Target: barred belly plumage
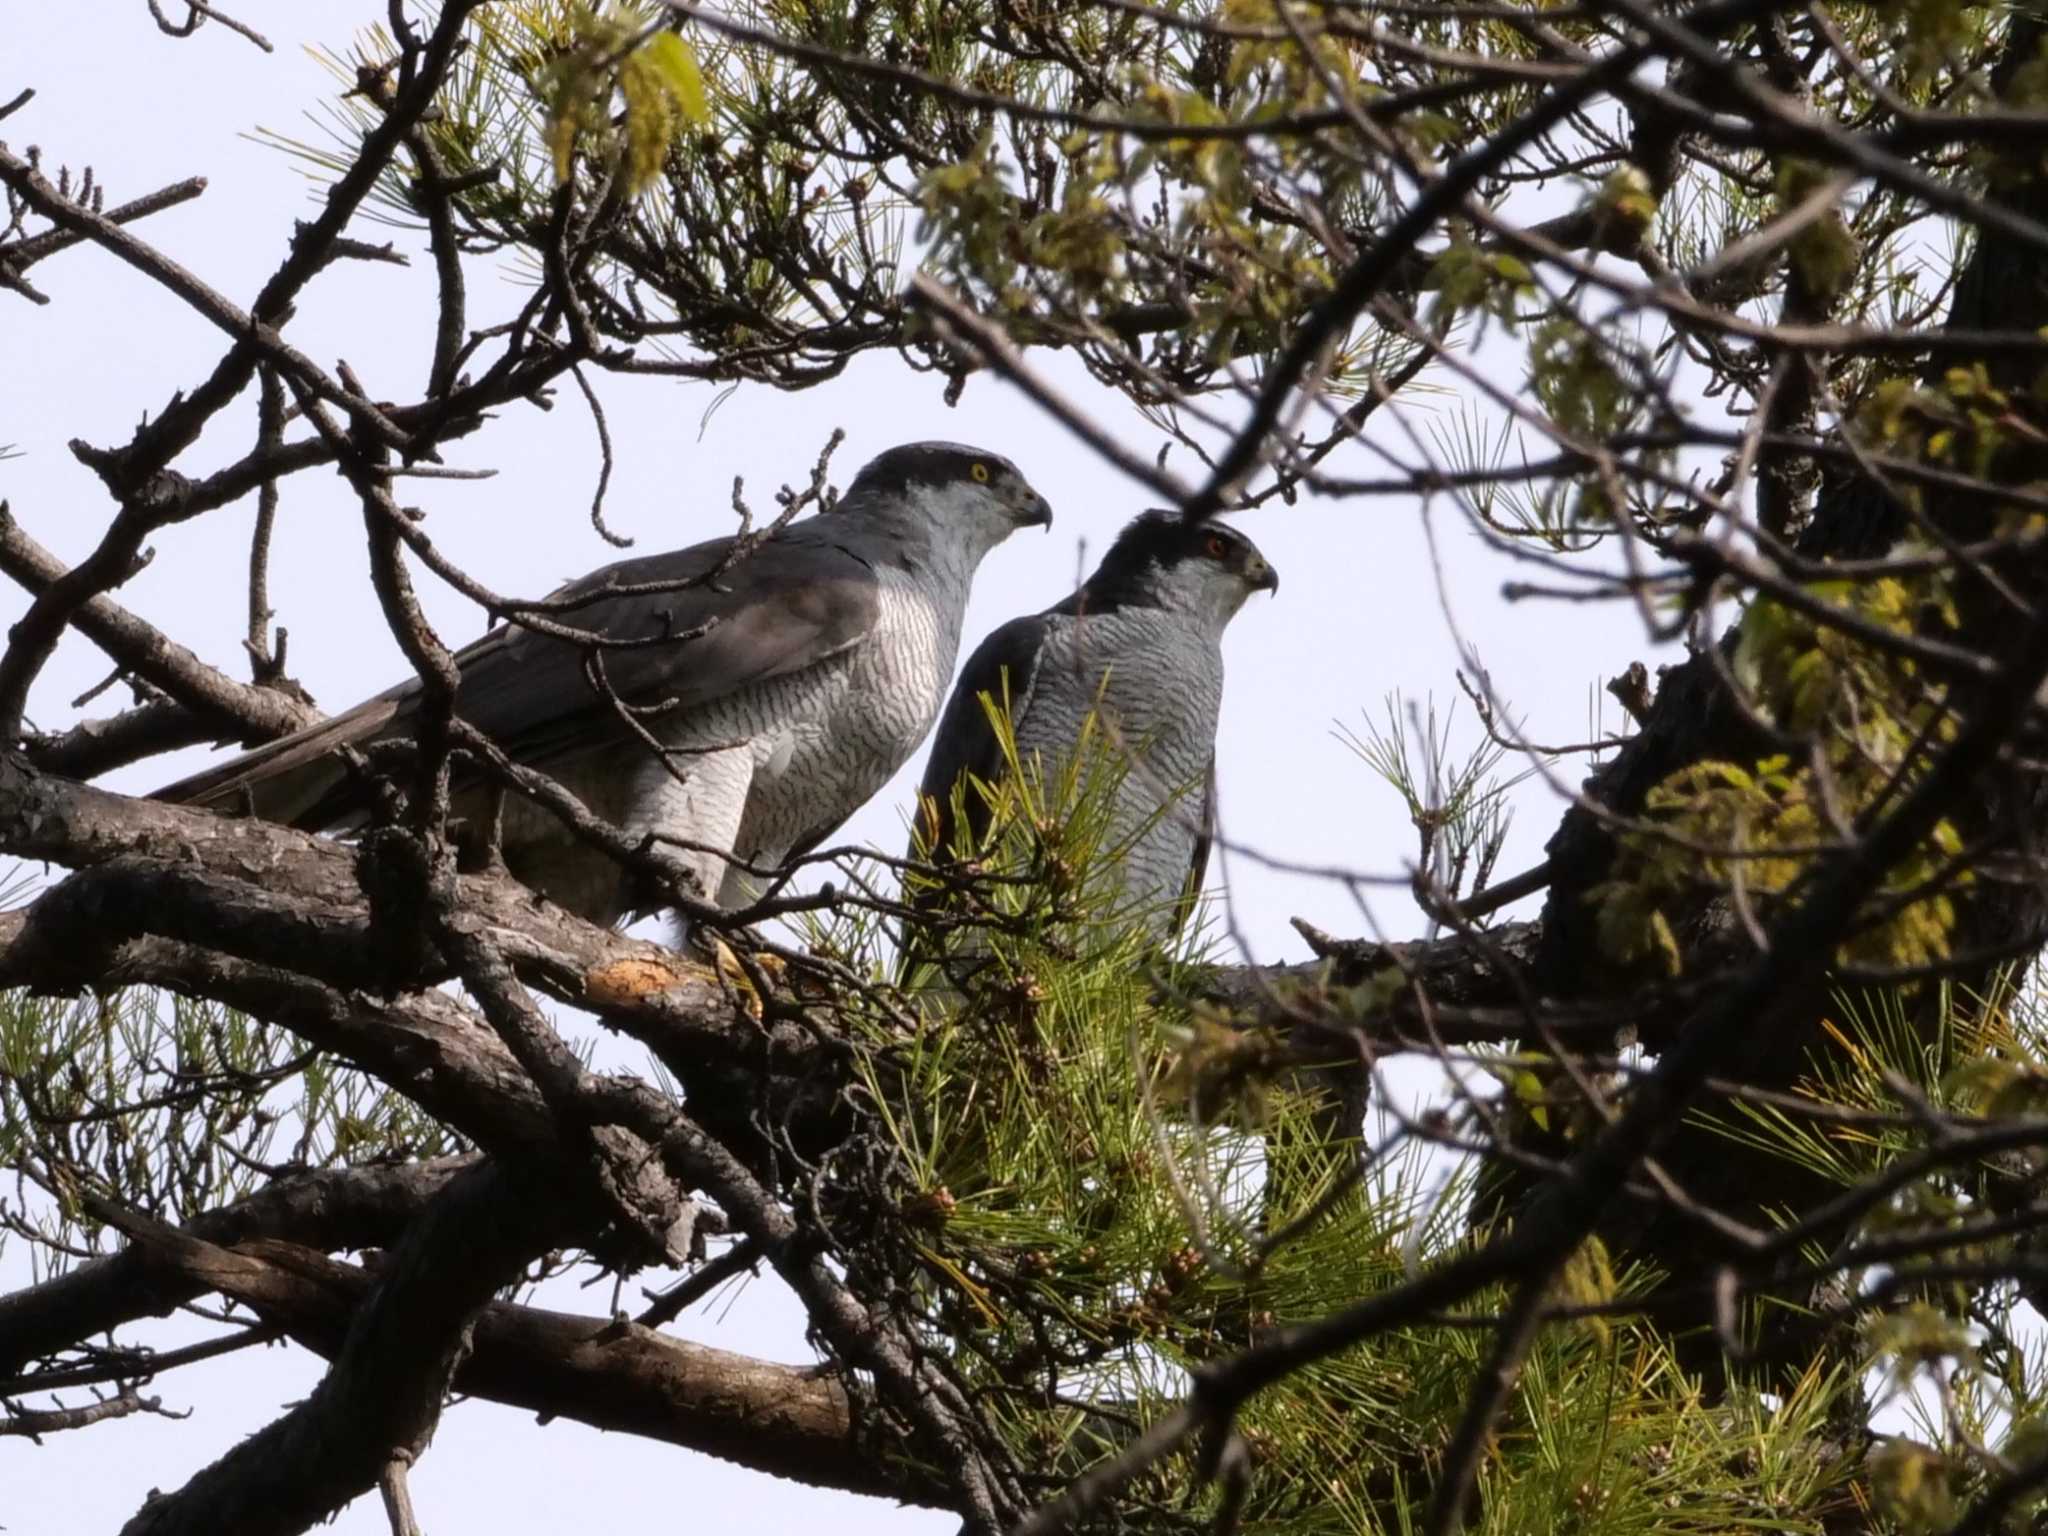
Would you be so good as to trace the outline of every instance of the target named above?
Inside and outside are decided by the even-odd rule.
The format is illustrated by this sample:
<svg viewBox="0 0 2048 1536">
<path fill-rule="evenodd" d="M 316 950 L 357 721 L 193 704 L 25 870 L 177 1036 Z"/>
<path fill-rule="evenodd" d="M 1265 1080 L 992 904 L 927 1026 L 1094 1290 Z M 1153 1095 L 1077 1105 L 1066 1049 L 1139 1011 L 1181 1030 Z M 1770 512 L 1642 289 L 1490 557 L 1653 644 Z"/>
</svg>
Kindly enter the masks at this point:
<svg viewBox="0 0 2048 1536">
<path fill-rule="evenodd" d="M 760 716 L 791 722 L 788 728 L 756 741 L 754 782 L 736 849 L 749 863 L 770 864 L 842 819 L 877 792 L 929 731 L 944 698 L 958 644 L 957 620 L 899 571 L 883 572 L 876 629 L 870 642 L 811 674 L 775 680 L 781 695 Z"/>
<path fill-rule="evenodd" d="M 1213 745 L 1222 692 L 1221 662 L 1212 650 L 1189 642 L 1183 617 L 1154 608 L 1088 616 L 1060 616 L 1049 628 L 1030 707 L 1016 733 L 1020 753 L 1039 756 L 1046 772 L 1056 772 L 1091 711 L 1101 716 L 1103 748 L 1128 754 L 1113 808 L 1110 841 L 1123 848 L 1119 881 L 1129 902 L 1159 912 L 1159 926 L 1169 927 L 1166 910 L 1187 880 L 1201 814 L 1202 786 Z"/>
<path fill-rule="evenodd" d="M 678 827 L 736 826 L 730 850 L 755 869 L 772 869 L 793 850 L 830 831 L 879 790 L 927 733 L 944 698 L 958 642 L 958 602 L 946 589 L 891 568 L 881 572 L 876 628 L 861 644 L 806 670 L 752 684 L 692 713 L 676 730 L 654 715 L 648 726 L 670 752 L 668 764 L 642 743 L 560 765 L 558 774 L 591 808 L 640 834 L 673 835 Z M 550 899 L 613 922 L 643 904 L 611 858 L 574 840 L 560 823 L 540 809 L 508 801 L 505 837 L 516 868 L 546 869 L 532 880 Z M 682 848 L 680 857 L 698 873 L 707 897 L 728 908 L 747 902 L 765 883 L 710 851 Z"/>
</svg>

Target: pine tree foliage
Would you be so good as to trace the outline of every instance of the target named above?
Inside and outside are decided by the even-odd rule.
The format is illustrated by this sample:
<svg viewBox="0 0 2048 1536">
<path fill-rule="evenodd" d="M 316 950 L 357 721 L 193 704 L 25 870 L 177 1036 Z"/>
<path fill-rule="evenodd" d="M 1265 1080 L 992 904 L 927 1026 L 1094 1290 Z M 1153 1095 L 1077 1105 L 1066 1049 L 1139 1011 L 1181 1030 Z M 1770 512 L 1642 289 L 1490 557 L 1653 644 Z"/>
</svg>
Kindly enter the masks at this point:
<svg viewBox="0 0 2048 1536">
<path fill-rule="evenodd" d="M 227 1009 L 161 993 L 125 990 L 75 1003 L 10 994 L 0 1016 L 0 1163 L 15 1174 L 17 1197 L 0 1216 L 0 1225 L 23 1241 L 30 1262 L 63 1269 L 113 1233 L 89 1197 L 111 1198 L 162 1221 L 180 1222 L 250 1195 L 279 1167 L 316 1169 L 445 1156 L 462 1149 L 462 1141 L 404 1097 L 344 1063 L 305 1049 L 288 1033 Z"/>
</svg>

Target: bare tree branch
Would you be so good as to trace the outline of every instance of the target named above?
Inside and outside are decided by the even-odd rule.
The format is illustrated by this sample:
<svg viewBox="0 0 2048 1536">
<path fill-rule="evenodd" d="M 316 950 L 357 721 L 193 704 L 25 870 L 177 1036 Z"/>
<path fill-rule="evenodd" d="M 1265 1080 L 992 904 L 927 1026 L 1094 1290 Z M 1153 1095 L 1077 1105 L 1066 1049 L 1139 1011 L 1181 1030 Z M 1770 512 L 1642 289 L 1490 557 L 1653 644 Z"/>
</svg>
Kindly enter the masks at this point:
<svg viewBox="0 0 2048 1536">
<path fill-rule="evenodd" d="M 477 1312 L 536 1255 L 567 1235 L 560 1208 L 502 1169 L 481 1164 L 455 1174 L 393 1250 L 371 1293 L 356 1312 L 327 1375 L 302 1404 L 172 1492 L 152 1497 L 123 1530 L 130 1536 L 158 1536 L 225 1529 L 292 1536 L 374 1486 L 395 1454 L 417 1459 L 432 1432 Z M 184 1248 L 187 1265 L 201 1264 L 221 1250 L 186 1242 L 164 1228 L 145 1239 Z"/>
<path fill-rule="evenodd" d="M 447 1160 L 402 1166 L 309 1171 L 277 1180 L 237 1203 L 196 1217 L 182 1229 L 190 1238 L 227 1247 L 260 1237 L 328 1250 L 386 1247 L 469 1160 Z M 0 1376 L 12 1376 L 32 1359 L 143 1317 L 163 1314 L 201 1293 L 199 1287 L 157 1264 L 158 1251 L 145 1243 L 132 1243 L 116 1254 L 87 1262 L 42 1283 L 0 1297 Z"/>
<path fill-rule="evenodd" d="M 76 1407 L 39 1410 L 24 1409 L 8 1404 L 0 1415 L 0 1436 L 23 1436 L 39 1442 L 42 1436 L 88 1427 L 94 1424 L 139 1413 L 147 1413 L 176 1418 L 185 1416 L 164 1410 L 158 1397 L 143 1398 L 131 1388 L 124 1388 L 115 1395 Z"/>
<path fill-rule="evenodd" d="M 123 668 L 162 690 L 201 725 L 223 737 L 252 745 L 281 736 L 324 718 L 319 711 L 277 690 L 252 687 L 237 683 L 104 595 L 87 596 L 66 618 Z M 16 522 L 0 502 L 0 571 L 38 598 L 59 587 L 71 573 Z M 59 752 L 54 745 L 42 750 Z"/>
<path fill-rule="evenodd" d="M 0 266 L 17 279 L 36 263 L 86 240 L 88 235 L 77 228 L 58 228 L 45 233 L 0 245 Z M 107 222 L 116 225 L 129 223 L 199 197 L 206 189 L 206 179 L 193 177 L 117 207 L 103 215 Z"/>
</svg>

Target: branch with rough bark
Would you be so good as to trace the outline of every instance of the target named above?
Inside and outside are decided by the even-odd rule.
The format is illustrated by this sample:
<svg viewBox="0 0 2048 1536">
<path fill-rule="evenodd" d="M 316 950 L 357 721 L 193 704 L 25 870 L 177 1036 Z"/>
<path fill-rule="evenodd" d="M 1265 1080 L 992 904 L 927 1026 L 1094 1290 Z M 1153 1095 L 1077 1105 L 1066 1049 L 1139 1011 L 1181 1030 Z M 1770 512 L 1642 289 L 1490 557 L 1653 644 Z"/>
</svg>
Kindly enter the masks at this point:
<svg viewBox="0 0 2048 1536">
<path fill-rule="evenodd" d="M 465 1162 L 449 1160 L 390 1167 L 312 1170 L 278 1179 L 232 1205 L 199 1216 L 182 1228 L 184 1236 L 197 1243 L 226 1246 L 262 1239 L 288 1241 L 329 1251 L 388 1246 Z M 0 1377 L 11 1377 L 32 1359 L 147 1316 L 162 1314 L 204 1293 L 210 1286 L 158 1262 L 166 1249 L 134 1242 L 113 1255 L 80 1264 L 65 1273 L 0 1298 Z M 36 1391 L 31 1380 L 8 1381 L 6 1391 Z"/>
<path fill-rule="evenodd" d="M 530 1261 L 572 1232 L 557 1202 L 537 1198 L 533 1182 L 485 1163 L 456 1174 L 392 1249 L 375 1287 L 355 1310 L 326 1375 L 307 1399 L 174 1491 L 151 1498 L 125 1528 L 129 1536 L 169 1536 L 226 1529 L 289 1536 L 327 1517 L 376 1483 L 393 1456 L 417 1457 L 433 1432 L 476 1314 L 500 1287 L 515 1281 Z M 179 1262 L 191 1269 L 219 1250 L 196 1244 L 183 1250 Z M 178 1246 L 180 1237 L 162 1229 L 160 1240 Z"/>
<path fill-rule="evenodd" d="M 631 1322 L 492 1301 L 475 1314 L 469 1349 L 456 1368 L 450 1387 L 461 1394 L 701 1451 L 753 1469 L 854 1492 L 916 1500 L 943 1498 L 940 1485 L 870 1455 L 855 1434 L 854 1408 L 830 1371 L 774 1364 L 672 1337 Z M 344 1348 L 357 1310 L 382 1281 L 387 1263 L 352 1266 L 296 1241 L 250 1234 L 228 1242 L 194 1241 L 190 1226 L 177 1235 L 137 1232 L 130 1253 L 194 1295 L 215 1292 L 239 1302 L 315 1353 L 331 1359 Z"/>
<path fill-rule="evenodd" d="M 344 1348 L 355 1314 L 387 1274 L 388 1256 L 355 1266 L 326 1257 L 337 1250 L 389 1250 L 470 1160 L 404 1166 L 318 1170 L 282 1179 L 233 1205 L 201 1216 L 174 1231 L 110 1209 L 110 1219 L 131 1229 L 122 1250 L 0 1300 L 0 1374 L 64 1347 L 215 1293 L 242 1304 L 300 1345 L 331 1359 Z M 852 1491 L 911 1499 L 941 1497 L 940 1486 L 871 1456 L 858 1440 L 850 1400 L 830 1372 L 778 1365 L 670 1337 L 638 1324 L 491 1301 L 475 1316 L 471 1344 L 451 1382 L 455 1392 L 703 1451 L 758 1470 Z M 137 1382 L 202 1353 L 102 1350 L 92 1353 L 94 1376 Z M 44 1393 L 79 1373 L 46 1371 L 0 1381 L 0 1398 Z M 27 1409 L 12 1415 L 9 1433 L 34 1434 L 72 1425 Z"/>
<path fill-rule="evenodd" d="M 147 981 L 275 1018 L 373 1072 L 490 1141 L 537 1108 L 530 1081 L 480 1018 L 429 988 L 455 973 L 451 959 L 412 955 L 418 968 L 392 973 L 374 937 L 353 851 L 343 844 L 263 822 L 115 794 L 53 777 L 0 757 L 0 850 L 80 870 L 23 911 L 0 915 L 0 985 L 79 986 L 90 976 Z M 459 908 L 499 947 L 517 978 L 680 1061 L 741 1066 L 787 1078 L 831 1077 L 842 1059 L 819 1029 L 780 1014 L 763 1020 L 721 974 L 663 947 L 598 928 L 535 898 L 503 873 L 457 876 Z M 1478 940 L 1450 939 L 1436 945 L 1335 945 L 1324 961 L 1214 972 L 1202 987 L 1243 1025 L 1301 1032 L 1302 1050 L 1313 1059 L 1358 1028 L 1379 1054 L 1511 1040 L 1531 1023 L 1513 968 L 1537 943 L 1538 930 L 1519 924 Z M 1610 1009 L 1551 1019 L 1552 1027 L 1582 1038 L 1611 1038 L 1625 1020 Z M 339 993 L 366 972 L 383 971 L 404 995 L 344 1000 Z M 1385 991 L 1383 1005 L 1361 1011 L 1359 996 Z"/>
</svg>

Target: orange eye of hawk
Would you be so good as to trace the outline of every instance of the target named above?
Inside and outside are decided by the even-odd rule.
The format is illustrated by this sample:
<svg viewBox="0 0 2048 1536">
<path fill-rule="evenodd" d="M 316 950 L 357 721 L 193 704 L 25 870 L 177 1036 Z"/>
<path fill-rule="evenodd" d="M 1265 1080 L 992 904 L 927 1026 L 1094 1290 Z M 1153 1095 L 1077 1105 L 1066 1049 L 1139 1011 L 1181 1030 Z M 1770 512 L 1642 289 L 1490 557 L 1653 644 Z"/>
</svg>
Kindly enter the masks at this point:
<svg viewBox="0 0 2048 1536">
<path fill-rule="evenodd" d="M 1228 557 L 1231 547 L 1229 541 L 1221 535 L 1212 534 L 1207 537 L 1205 544 L 1205 553 L 1210 558 L 1221 561 Z"/>
</svg>

